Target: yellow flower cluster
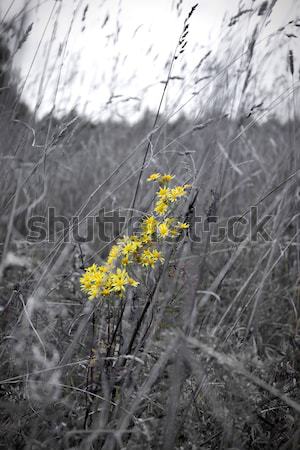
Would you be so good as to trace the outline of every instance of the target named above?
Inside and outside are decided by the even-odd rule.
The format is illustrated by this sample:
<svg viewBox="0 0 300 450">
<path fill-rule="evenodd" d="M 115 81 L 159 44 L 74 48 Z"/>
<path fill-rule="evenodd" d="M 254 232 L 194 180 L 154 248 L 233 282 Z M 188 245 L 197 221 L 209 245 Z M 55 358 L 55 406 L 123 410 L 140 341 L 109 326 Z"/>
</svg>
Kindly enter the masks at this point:
<svg viewBox="0 0 300 450">
<path fill-rule="evenodd" d="M 135 287 L 137 287 L 139 283 L 135 280 L 131 278 L 125 269 L 117 268 L 115 273 L 110 272 L 108 266 L 98 266 L 95 264 L 86 269 L 85 274 L 80 278 L 81 283 L 81 287 L 84 292 L 88 294 L 90 301 L 100 295 L 107 296 L 113 293 L 117 294 L 121 297 L 125 291 L 125 287 L 128 285 Z"/>
<path fill-rule="evenodd" d="M 152 268 L 154 268 L 156 262 L 158 261 L 162 262 L 165 260 L 164 259 L 161 254 L 161 252 L 154 248 L 153 250 L 147 249 L 144 250 L 140 257 L 140 262 L 144 267 L 149 266 Z"/>
<path fill-rule="evenodd" d="M 154 209 L 155 213 L 161 216 L 166 215 L 169 211 L 170 206 L 178 200 L 186 195 L 187 195 L 187 190 L 192 186 L 187 184 L 180 186 L 181 185 L 171 188 L 168 186 L 169 182 L 175 177 L 169 174 L 162 175 L 159 173 L 154 173 L 148 177 L 147 181 L 154 181 L 159 183 L 160 187 L 156 194 L 157 198 Z"/>
<path fill-rule="evenodd" d="M 93 299 L 99 296 L 117 295 L 122 298 L 128 286 L 137 287 L 140 283 L 128 274 L 128 266 L 133 264 L 148 267 L 154 268 L 156 263 L 164 261 L 163 255 L 157 248 L 155 242 L 159 243 L 168 237 L 173 238 L 178 236 L 182 230 L 186 229 L 190 226 L 183 222 L 179 222 L 174 218 L 166 216 L 172 204 L 186 195 L 189 185 L 177 186 L 170 188 L 169 184 L 175 176 L 167 174 L 154 173 L 148 177 L 148 181 L 154 181 L 159 183 L 159 188 L 156 194 L 156 200 L 153 214 L 149 215 L 141 221 L 140 232 L 129 236 L 125 236 L 117 241 L 111 248 L 106 261 L 104 265 L 99 266 L 94 264 L 86 269 L 80 279 L 82 291 L 88 294 L 89 299 Z"/>
</svg>

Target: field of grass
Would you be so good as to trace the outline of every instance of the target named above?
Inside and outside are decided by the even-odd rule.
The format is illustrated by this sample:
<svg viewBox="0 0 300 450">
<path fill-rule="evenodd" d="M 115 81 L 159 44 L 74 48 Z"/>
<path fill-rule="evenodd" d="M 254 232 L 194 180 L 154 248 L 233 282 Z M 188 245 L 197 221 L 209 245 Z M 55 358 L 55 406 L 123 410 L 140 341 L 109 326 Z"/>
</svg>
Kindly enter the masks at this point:
<svg viewBox="0 0 300 450">
<path fill-rule="evenodd" d="M 268 36 L 267 29 L 277 2 L 251 2 L 251 8 L 241 7 L 226 23 L 225 38 L 214 55 L 206 54 L 191 72 L 177 71 L 176 65 L 188 47 L 189 29 L 196 7 L 182 18 L 183 28 L 174 54 L 162 75 L 162 100 L 155 111 L 145 109 L 135 122 L 123 116 L 94 120 L 74 109 L 57 115 L 54 108 L 41 118 L 35 105 L 26 105 L 22 96 L 23 80 L 14 67 L 14 58 L 32 31 L 26 17 L 1 21 L 0 57 L 0 449 L 102 449 L 107 450 L 300 449 L 300 203 L 299 66 L 296 41 L 300 23 L 297 17 Z M 99 292 L 91 301 L 81 285 L 86 269 L 95 264 L 115 275 L 118 267 L 138 282 L 126 284 L 124 291 L 112 282 L 107 296 Z M 119 257 L 107 265 L 114 245 L 126 256 L 122 236 L 137 236 L 146 218 L 154 217 L 157 226 L 147 241 L 129 252 L 129 265 Z M 167 212 L 160 215 L 155 211 L 158 189 L 187 185 L 183 196 L 173 201 L 166 197 Z M 181 87 L 173 104 L 163 107 L 177 75 Z M 152 173 L 171 174 L 174 178 L 166 183 L 146 180 Z M 144 250 L 160 253 L 154 264 L 145 263 Z M 44 220 L 46 234 L 39 238 L 33 220 Z M 123 221 L 117 231 L 109 218 L 116 214 Z M 185 111 L 186 92 L 190 92 L 194 107 Z M 97 217 L 98 228 L 89 234 L 89 220 Z M 188 224 L 171 237 L 173 223 Z M 58 219 L 50 231 L 49 216 L 53 212 Z M 269 69 L 272 73 L 272 83 L 262 84 Z M 262 39 L 268 43 L 263 55 L 258 51 Z M 244 30 L 242 45 L 237 45 L 240 29 Z M 161 223 L 169 227 L 164 238 Z"/>
</svg>

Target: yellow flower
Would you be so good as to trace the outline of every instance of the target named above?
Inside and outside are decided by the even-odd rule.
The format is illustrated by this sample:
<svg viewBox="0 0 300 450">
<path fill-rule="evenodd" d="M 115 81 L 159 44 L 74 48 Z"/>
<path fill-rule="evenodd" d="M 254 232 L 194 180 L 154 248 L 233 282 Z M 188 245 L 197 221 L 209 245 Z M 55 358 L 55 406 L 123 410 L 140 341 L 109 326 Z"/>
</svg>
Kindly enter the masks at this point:
<svg viewBox="0 0 300 450">
<path fill-rule="evenodd" d="M 113 291 L 112 280 L 112 275 L 114 275 L 110 272 L 106 277 L 104 281 L 103 286 L 100 292 L 101 295 L 106 296 L 110 295 Z"/>
<path fill-rule="evenodd" d="M 86 269 L 86 273 L 96 273 L 98 269 L 98 267 L 94 262 L 94 264 L 90 266 Z"/>
<path fill-rule="evenodd" d="M 104 266 L 98 266 L 95 264 L 87 268 L 84 274 L 80 277 L 81 289 L 89 295 L 89 299 L 93 299 L 99 295 L 99 291 L 102 286 L 104 282 L 106 277 L 106 273 L 108 269 Z"/>
<path fill-rule="evenodd" d="M 122 254 L 126 256 L 130 255 L 131 254 L 136 252 L 139 247 L 139 243 L 135 241 L 129 241 L 131 242 L 127 242 L 122 249 Z"/>
<path fill-rule="evenodd" d="M 137 287 L 139 284 L 139 282 L 130 277 L 128 279 L 128 284 L 134 287 Z"/>
<path fill-rule="evenodd" d="M 89 300 L 93 300 L 95 298 L 99 295 L 99 289 L 96 285 L 92 285 L 89 290 L 88 292 L 88 296 Z"/>
<path fill-rule="evenodd" d="M 81 287 L 84 292 L 88 293 L 93 283 L 93 275 L 86 272 L 85 274 L 80 277 L 80 281 Z"/>
<path fill-rule="evenodd" d="M 120 254 L 120 249 L 118 245 L 113 245 L 110 251 L 107 259 L 107 263 L 110 265 L 114 263 Z"/>
<path fill-rule="evenodd" d="M 103 288 L 101 291 L 101 295 L 104 296 L 109 296 L 111 293 L 111 288 L 107 287 Z"/>
<path fill-rule="evenodd" d="M 147 179 L 147 181 L 158 181 L 156 180 L 160 179 L 161 175 L 160 173 L 152 173 Z"/>
<path fill-rule="evenodd" d="M 128 287 L 132 287 L 136 288 L 140 283 L 130 276 L 127 271 L 127 265 L 132 264 L 134 268 L 137 265 L 154 268 L 158 261 L 163 262 L 164 259 L 160 251 L 154 247 L 154 236 L 159 235 L 163 240 L 169 236 L 175 237 L 180 235 L 181 231 L 189 228 L 189 224 L 184 222 L 180 222 L 175 218 L 166 216 L 172 203 L 176 201 L 187 194 L 187 189 L 192 186 L 187 184 L 176 186 L 171 188 L 167 185 L 173 180 L 174 176 L 170 174 L 153 173 L 148 177 L 148 181 L 158 181 L 158 189 L 156 193 L 156 200 L 153 213 L 145 218 L 141 223 L 139 232 L 119 239 L 111 248 L 106 261 L 104 265 L 100 266 L 94 264 L 87 268 L 84 274 L 80 277 L 81 289 L 87 294 L 89 299 L 93 299 L 99 296 L 109 296 L 112 294 L 123 297 Z M 160 222 L 157 216 L 163 216 Z"/>
<path fill-rule="evenodd" d="M 184 222 L 177 222 L 179 223 L 175 226 L 179 229 L 183 229 L 181 230 L 188 229 L 190 225 Z"/>
<path fill-rule="evenodd" d="M 142 245 L 144 245 L 150 243 L 152 238 L 151 239 L 151 235 L 149 233 L 145 232 L 146 233 L 142 233 L 140 237 L 140 241 Z"/>
<path fill-rule="evenodd" d="M 161 187 L 157 193 L 157 195 L 160 199 L 164 201 L 168 201 L 171 190 L 169 188 L 165 187 Z"/>
<path fill-rule="evenodd" d="M 162 200 L 159 200 L 155 205 L 154 211 L 159 215 L 163 215 L 167 212 L 168 208 L 168 203 Z"/>
<path fill-rule="evenodd" d="M 120 294 L 124 293 L 125 291 L 125 287 L 128 283 L 128 275 L 127 270 L 118 268 L 115 274 L 112 274 L 110 278 L 111 278 L 111 282 L 112 290 Z"/>
<path fill-rule="evenodd" d="M 158 229 L 160 236 L 164 238 L 168 236 L 170 231 L 169 226 L 167 221 L 164 222 L 158 225 Z"/>
<path fill-rule="evenodd" d="M 146 267 L 149 266 L 153 268 L 154 268 L 156 262 L 160 260 L 161 261 L 163 261 L 163 259 L 160 252 L 156 249 L 155 249 L 152 251 L 148 249 L 145 249 L 140 258 L 141 264 Z"/>
<path fill-rule="evenodd" d="M 157 219 L 152 215 L 148 217 L 142 222 L 142 227 L 145 233 L 150 235 L 154 233 L 156 231 L 157 223 Z"/>
<path fill-rule="evenodd" d="M 177 201 L 177 199 L 186 195 L 186 190 L 185 186 L 177 186 L 170 190 L 169 198 L 171 202 L 173 202 Z"/>
<path fill-rule="evenodd" d="M 164 259 L 161 254 L 161 252 L 156 249 L 155 248 L 152 252 L 152 257 L 158 261 L 158 260 L 162 262 L 164 261 Z"/>
<path fill-rule="evenodd" d="M 130 260 L 129 262 L 129 256 L 128 255 L 124 256 L 121 260 L 121 264 L 125 266 L 129 264 Z"/>
<path fill-rule="evenodd" d="M 151 255 L 151 254 L 150 250 L 147 249 L 141 254 L 140 261 L 143 266 L 146 266 L 151 265 L 153 268 L 154 264 L 152 260 Z"/>
<path fill-rule="evenodd" d="M 171 181 L 175 176 L 170 174 L 165 174 L 161 176 L 160 181 L 162 183 L 167 183 Z"/>
<path fill-rule="evenodd" d="M 127 270 L 118 268 L 116 272 L 116 273 L 110 275 L 111 291 L 115 292 L 121 296 L 124 294 L 126 285 L 130 285 L 134 287 L 137 287 L 139 283 L 128 275 Z"/>
</svg>

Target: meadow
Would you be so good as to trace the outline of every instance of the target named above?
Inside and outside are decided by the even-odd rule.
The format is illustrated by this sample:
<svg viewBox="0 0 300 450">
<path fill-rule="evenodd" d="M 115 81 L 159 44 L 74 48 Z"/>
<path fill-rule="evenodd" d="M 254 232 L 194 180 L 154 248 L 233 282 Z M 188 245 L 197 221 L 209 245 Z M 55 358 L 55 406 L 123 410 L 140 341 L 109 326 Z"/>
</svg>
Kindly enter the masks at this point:
<svg viewBox="0 0 300 450">
<path fill-rule="evenodd" d="M 197 4 L 184 15 L 177 45 L 163 78 L 161 101 L 155 110 L 145 108 L 135 122 L 123 116 L 95 120 L 73 109 L 57 115 L 54 109 L 42 117 L 22 97 L 22 79 L 12 64 L 16 53 L 25 44 L 32 29 L 24 12 L 24 20 L 1 21 L 0 50 L 0 243 L 0 449 L 18 449 L 193 450 L 204 449 L 298 449 L 300 445 L 300 246 L 299 87 L 299 62 L 297 58 L 297 37 L 300 21 L 296 17 L 268 37 L 262 38 L 278 2 L 251 2 L 249 9 L 242 6 L 226 23 L 226 38 L 214 56 L 205 53 L 187 81 L 184 64 L 179 76 L 175 66 L 189 46 L 189 29 Z M 182 84 L 174 106 L 164 109 L 168 89 L 177 82 Z M 189 91 L 195 105 L 188 113 L 183 107 L 185 90 Z M 241 47 L 235 46 L 239 29 L 249 20 Z M 269 69 L 275 75 L 270 85 L 261 82 Z M 268 45 L 263 55 L 256 49 L 264 38 Z M 49 209 L 56 217 L 50 232 Z M 98 218 L 90 231 L 88 218 Z"/>
</svg>

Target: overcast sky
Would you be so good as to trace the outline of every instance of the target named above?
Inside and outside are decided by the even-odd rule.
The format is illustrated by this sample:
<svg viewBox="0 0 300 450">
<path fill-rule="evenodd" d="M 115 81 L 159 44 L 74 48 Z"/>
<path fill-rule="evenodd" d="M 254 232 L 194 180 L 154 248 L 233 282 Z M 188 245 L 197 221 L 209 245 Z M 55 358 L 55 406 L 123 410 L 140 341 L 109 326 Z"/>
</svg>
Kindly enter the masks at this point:
<svg viewBox="0 0 300 450">
<path fill-rule="evenodd" d="M 168 64 L 182 30 L 184 20 L 195 1 L 185 0 L 84 0 L 44 1 L 40 0 L 16 1 L 1 0 L 1 17 L 11 18 L 17 16 L 24 6 L 28 13 L 26 25 L 33 24 L 32 29 L 25 43 L 16 55 L 15 66 L 20 71 L 23 99 L 33 106 L 40 102 L 39 113 L 44 114 L 55 105 L 56 112 L 65 112 L 75 107 L 78 111 L 87 113 L 90 117 L 103 118 L 112 113 L 135 116 L 146 107 L 156 109 L 169 68 Z M 184 103 L 195 90 L 195 80 L 202 74 L 195 74 L 194 68 L 208 51 L 212 49 L 212 54 L 222 51 L 230 19 L 238 10 L 238 0 L 199 0 L 198 7 L 190 20 L 190 30 L 185 51 L 175 63 L 173 74 L 185 80 L 174 80 L 166 98 L 166 108 L 173 107 L 173 99 L 175 95 Z M 261 37 L 260 52 L 264 53 L 264 46 L 270 41 L 262 39 L 295 17 L 300 2 L 296 0 L 278 0 L 273 13 Z M 236 39 L 242 42 L 254 27 L 257 13 L 251 21 L 243 18 Z M 241 9 L 258 8 L 262 2 L 248 0 L 240 3 Z M 300 45 L 284 39 L 285 52 L 293 44 L 296 53 Z M 184 90 L 184 97 L 179 97 Z"/>
</svg>

